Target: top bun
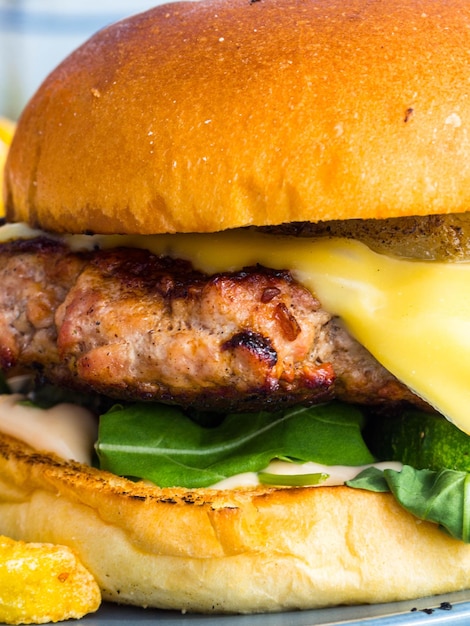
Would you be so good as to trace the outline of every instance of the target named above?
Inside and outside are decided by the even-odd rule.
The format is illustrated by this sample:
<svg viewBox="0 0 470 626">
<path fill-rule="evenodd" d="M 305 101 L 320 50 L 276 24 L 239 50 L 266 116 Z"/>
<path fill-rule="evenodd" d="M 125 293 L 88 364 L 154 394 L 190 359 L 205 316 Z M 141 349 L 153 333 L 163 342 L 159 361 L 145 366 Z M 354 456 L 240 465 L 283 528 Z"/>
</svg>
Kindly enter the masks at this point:
<svg viewBox="0 0 470 626">
<path fill-rule="evenodd" d="M 27 106 L 19 122 L 6 169 L 7 218 L 55 231 L 117 233 L 208 232 L 249 225 L 276 225 L 284 222 L 386 217 L 462 212 L 470 208 L 470 3 L 465 0 L 380 0 L 375 2 L 327 0 L 206 0 L 163 5 L 115 24 L 97 33 L 51 73 Z"/>
</svg>

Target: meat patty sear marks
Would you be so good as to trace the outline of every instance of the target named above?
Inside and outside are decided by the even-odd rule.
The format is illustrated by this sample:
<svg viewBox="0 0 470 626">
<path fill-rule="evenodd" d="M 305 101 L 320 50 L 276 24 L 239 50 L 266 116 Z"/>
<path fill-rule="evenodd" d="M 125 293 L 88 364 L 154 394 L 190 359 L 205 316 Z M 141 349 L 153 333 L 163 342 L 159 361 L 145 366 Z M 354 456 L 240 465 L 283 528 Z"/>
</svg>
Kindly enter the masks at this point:
<svg viewBox="0 0 470 626">
<path fill-rule="evenodd" d="M 369 353 L 350 337 L 337 320 L 324 311 L 316 298 L 293 279 L 289 272 L 256 267 L 210 276 L 195 271 L 189 262 L 159 257 L 140 249 L 119 249 L 74 253 L 60 243 L 43 238 L 0 245 L 0 367 L 7 372 L 38 371 L 50 381 L 77 389 L 94 391 L 125 400 L 159 400 L 207 409 L 224 410 L 247 410 L 298 403 L 315 403 L 335 397 L 353 402 L 372 403 L 417 399 L 373 359 Z"/>
</svg>

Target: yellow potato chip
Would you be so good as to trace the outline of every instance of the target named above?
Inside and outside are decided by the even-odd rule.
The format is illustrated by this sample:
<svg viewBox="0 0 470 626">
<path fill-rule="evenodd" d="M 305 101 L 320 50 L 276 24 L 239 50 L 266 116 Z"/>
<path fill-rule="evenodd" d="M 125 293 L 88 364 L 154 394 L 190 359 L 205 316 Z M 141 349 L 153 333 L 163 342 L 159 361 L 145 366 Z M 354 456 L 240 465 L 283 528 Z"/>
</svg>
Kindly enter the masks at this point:
<svg viewBox="0 0 470 626">
<path fill-rule="evenodd" d="M 100 590 L 92 575 L 86 570 L 72 550 L 66 547 L 49 544 L 27 543 L 0 536 L 0 622 L 8 624 L 38 624 L 82 617 L 86 614 L 97 610 L 101 602 Z"/>
<path fill-rule="evenodd" d="M 11 142 L 16 126 L 15 122 L 7 118 L 0 116 L 0 139 L 4 144 L 9 145 Z"/>
<path fill-rule="evenodd" d="M 9 146 L 13 137 L 15 127 L 15 123 L 8 119 L 0 116 L 0 218 L 4 216 L 4 207 L 2 194 L 3 182 L 3 170 Z"/>
</svg>

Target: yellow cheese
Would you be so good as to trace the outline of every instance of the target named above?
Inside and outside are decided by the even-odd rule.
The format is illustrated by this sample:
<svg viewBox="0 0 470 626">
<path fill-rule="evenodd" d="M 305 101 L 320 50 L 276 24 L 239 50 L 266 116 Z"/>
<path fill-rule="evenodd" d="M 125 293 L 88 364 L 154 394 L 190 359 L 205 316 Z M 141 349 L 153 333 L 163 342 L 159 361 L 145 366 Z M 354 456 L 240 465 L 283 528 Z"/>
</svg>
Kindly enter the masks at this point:
<svg viewBox="0 0 470 626">
<path fill-rule="evenodd" d="M 317 296 L 325 309 L 341 318 L 350 332 L 394 375 L 464 431 L 470 434 L 470 275 L 470 263 L 444 263 L 398 259 L 375 253 L 358 241 L 343 239 L 318 239 L 279 237 L 246 230 L 237 230 L 214 234 L 168 235 L 151 237 L 121 236 L 64 237 L 72 248 L 127 246 L 147 248 L 158 254 L 165 254 L 191 260 L 196 268 L 209 273 L 232 270 L 258 263 L 277 269 L 290 269 L 296 278 Z"/>
</svg>

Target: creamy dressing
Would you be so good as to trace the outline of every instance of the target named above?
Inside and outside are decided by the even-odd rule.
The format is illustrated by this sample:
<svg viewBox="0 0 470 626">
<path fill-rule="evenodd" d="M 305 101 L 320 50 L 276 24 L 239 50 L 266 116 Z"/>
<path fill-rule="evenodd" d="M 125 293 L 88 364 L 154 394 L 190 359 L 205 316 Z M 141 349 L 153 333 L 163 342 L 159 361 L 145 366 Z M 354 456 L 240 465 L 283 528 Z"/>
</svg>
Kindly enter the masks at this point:
<svg viewBox="0 0 470 626">
<path fill-rule="evenodd" d="M 51 408 L 44 409 L 25 404 L 26 396 L 19 394 L 5 394 L 0 396 L 0 430 L 4 433 L 23 441 L 38 451 L 53 452 L 63 459 L 72 460 L 91 465 L 93 446 L 97 436 L 97 429 L 96 420 L 90 411 L 82 407 L 67 403 L 58 404 Z"/>
<path fill-rule="evenodd" d="M 403 467 L 401 463 L 397 462 L 382 462 L 361 466 L 328 466 L 312 462 L 308 462 L 300 464 L 282 461 L 274 460 L 262 471 L 281 476 L 298 476 L 304 474 L 326 474 L 327 478 L 315 486 L 322 487 L 343 485 L 345 482 L 354 478 L 364 470 L 371 467 L 375 467 L 380 470 L 389 469 L 400 471 Z M 211 486 L 211 488 L 218 489 L 232 489 L 257 486 L 261 484 L 257 472 L 247 472 L 232 476 L 217 483 Z"/>
<path fill-rule="evenodd" d="M 19 238 L 26 239 L 35 237 L 40 236 L 44 236 L 44 232 L 40 230 L 36 230 L 31 228 L 27 225 L 23 223 L 16 223 L 12 224 L 6 224 L 0 228 L 0 243 L 4 243 L 10 240 L 19 239 Z"/>
<path fill-rule="evenodd" d="M 372 353 L 377 360 L 400 380 L 464 431 L 470 434 L 470 281 L 470 263 L 446 263 L 398 259 L 375 253 L 358 241 L 346 239 L 316 239 L 272 236 L 248 230 L 236 230 L 219 233 L 146 236 L 63 236 L 71 248 L 129 246 L 146 248 L 158 254 L 165 254 L 190 260 L 196 268 L 208 273 L 233 270 L 258 263 L 276 269 L 290 269 L 295 277 L 318 297 L 325 309 L 341 318 L 352 335 Z"/>
</svg>

